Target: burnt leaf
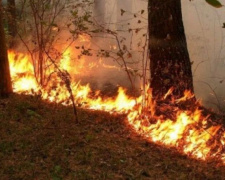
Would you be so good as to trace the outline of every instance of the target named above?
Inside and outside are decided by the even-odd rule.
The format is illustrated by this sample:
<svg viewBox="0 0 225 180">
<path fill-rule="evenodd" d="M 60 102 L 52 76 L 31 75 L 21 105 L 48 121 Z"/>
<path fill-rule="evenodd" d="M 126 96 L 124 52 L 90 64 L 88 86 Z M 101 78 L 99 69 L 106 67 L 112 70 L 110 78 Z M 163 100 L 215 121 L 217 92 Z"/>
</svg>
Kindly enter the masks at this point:
<svg viewBox="0 0 225 180">
<path fill-rule="evenodd" d="M 225 28 L 225 24 L 224 22 L 222 28 Z"/>
<path fill-rule="evenodd" d="M 126 11 L 122 9 L 121 10 L 121 16 L 123 16 L 123 15 Z"/>
</svg>

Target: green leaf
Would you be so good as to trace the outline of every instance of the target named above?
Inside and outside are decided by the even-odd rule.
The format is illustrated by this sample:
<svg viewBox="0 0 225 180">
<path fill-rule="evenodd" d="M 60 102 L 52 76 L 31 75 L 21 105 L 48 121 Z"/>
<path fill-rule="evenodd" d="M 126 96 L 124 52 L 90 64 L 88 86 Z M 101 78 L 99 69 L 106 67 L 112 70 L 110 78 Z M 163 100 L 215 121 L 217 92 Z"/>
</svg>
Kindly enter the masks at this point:
<svg viewBox="0 0 225 180">
<path fill-rule="evenodd" d="M 34 111 L 29 109 L 27 111 L 27 115 L 31 117 L 38 118 L 36 119 L 40 119 L 43 117 Z"/>
<path fill-rule="evenodd" d="M 219 8 L 223 6 L 219 1 L 215 0 L 205 0 L 207 3 L 216 8 Z"/>
<path fill-rule="evenodd" d="M 55 173 L 60 173 L 61 171 L 61 166 L 60 165 L 56 165 L 54 168 Z"/>
<path fill-rule="evenodd" d="M 49 24 L 54 27 L 58 27 L 59 26 L 55 23 L 51 23 L 53 24 Z"/>
</svg>

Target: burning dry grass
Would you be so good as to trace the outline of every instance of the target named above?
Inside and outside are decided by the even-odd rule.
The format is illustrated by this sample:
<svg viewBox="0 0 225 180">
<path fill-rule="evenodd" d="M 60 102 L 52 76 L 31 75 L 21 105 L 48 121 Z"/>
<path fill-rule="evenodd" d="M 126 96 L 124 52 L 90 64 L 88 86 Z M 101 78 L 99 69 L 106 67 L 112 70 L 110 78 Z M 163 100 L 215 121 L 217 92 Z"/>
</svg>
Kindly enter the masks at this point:
<svg viewBox="0 0 225 180">
<path fill-rule="evenodd" d="M 150 141 L 170 147 L 176 147 L 179 151 L 197 159 L 208 160 L 214 159 L 225 163 L 225 134 L 224 127 L 222 125 L 211 123 L 209 116 L 203 116 L 201 111 L 196 104 L 189 104 L 189 108 L 183 109 L 182 106 L 187 100 L 192 98 L 194 96 L 185 91 L 184 97 L 180 99 L 173 99 L 166 104 L 156 104 L 151 97 L 151 92 L 149 89 L 145 94 L 146 99 L 143 100 L 141 95 L 139 98 L 130 97 L 126 95 L 125 91 L 121 86 L 118 90 L 118 95 L 115 97 L 101 97 L 98 92 L 92 92 L 89 85 L 83 86 L 76 82 L 73 78 L 75 70 L 71 70 L 71 66 L 69 59 L 69 53 L 65 52 L 58 63 L 60 68 L 68 71 L 71 76 L 71 88 L 76 104 L 84 108 L 107 111 L 107 112 L 114 113 L 127 114 L 128 124 L 138 133 Z M 70 95 L 66 86 L 58 76 L 54 76 L 53 80 L 48 82 L 47 86 L 43 87 L 38 86 L 32 70 L 32 66 L 28 56 L 18 54 L 16 59 L 15 54 L 11 52 L 9 56 L 12 73 L 13 85 L 15 92 L 30 94 L 39 94 L 39 96 L 48 101 L 67 105 L 71 105 Z M 171 95 L 172 91 L 169 91 L 163 102 L 166 102 L 166 98 Z M 56 69 L 50 69 L 48 74 L 52 74 Z M 146 102 L 147 106 L 143 107 L 141 102 Z"/>
<path fill-rule="evenodd" d="M 175 149 L 170 149 L 150 143 L 145 140 L 133 131 L 131 126 L 126 126 L 127 122 L 124 115 L 114 115 L 100 111 L 78 110 L 80 124 L 75 124 L 72 120 L 72 108 L 53 103 L 44 102 L 37 96 L 12 95 L 8 100 L 0 100 L 0 162 L 1 166 L 0 171 L 0 176 L 2 180 L 8 179 L 13 180 L 24 179 L 22 180 L 39 179 L 108 179 L 172 179 L 215 179 L 222 180 L 225 176 L 225 171 L 224 166 L 219 166 L 214 162 L 209 162 L 197 161 L 180 154 Z"/>
</svg>

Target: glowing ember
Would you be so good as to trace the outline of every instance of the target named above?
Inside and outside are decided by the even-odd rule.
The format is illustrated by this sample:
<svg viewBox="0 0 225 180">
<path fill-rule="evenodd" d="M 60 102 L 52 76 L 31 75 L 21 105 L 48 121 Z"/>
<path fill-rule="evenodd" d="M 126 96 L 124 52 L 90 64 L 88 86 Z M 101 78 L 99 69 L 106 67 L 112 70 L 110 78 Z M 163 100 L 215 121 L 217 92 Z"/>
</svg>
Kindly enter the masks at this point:
<svg viewBox="0 0 225 180">
<path fill-rule="evenodd" d="M 60 62 L 58 62 L 60 69 L 67 71 L 71 74 L 71 87 L 76 103 L 83 107 L 91 109 L 109 111 L 107 112 L 127 113 L 128 123 L 139 133 L 149 140 L 155 142 L 176 148 L 182 152 L 193 157 L 205 160 L 212 158 L 218 159 L 225 163 L 225 133 L 223 127 L 216 125 L 210 125 L 207 117 L 202 116 L 201 111 L 197 109 L 194 112 L 181 110 L 177 107 L 173 109 L 174 118 L 169 119 L 161 115 L 156 115 L 156 104 L 151 97 L 151 90 L 146 90 L 144 97 L 145 103 L 143 103 L 142 97 L 137 98 L 133 98 L 126 95 L 126 91 L 120 87 L 118 90 L 118 95 L 113 98 L 103 98 L 99 96 L 99 92 L 92 92 L 89 85 L 82 86 L 80 83 L 75 81 L 72 75 L 74 75 L 81 71 L 76 70 L 72 64 L 71 66 L 70 54 L 69 50 L 62 55 Z M 70 105 L 70 95 L 65 84 L 62 81 L 56 74 L 54 69 L 50 69 L 48 73 L 54 75 L 45 87 L 39 87 L 36 81 L 32 62 L 27 54 L 15 53 L 10 51 L 9 56 L 10 66 L 13 84 L 14 92 L 27 94 L 40 93 L 43 99 L 45 99 L 51 102 L 61 103 L 65 105 Z M 194 96 L 187 91 L 184 94 L 183 98 L 173 101 L 173 103 L 177 103 L 185 101 Z M 172 94 L 173 88 L 165 95 L 165 99 Z M 82 36 L 83 39 L 88 38 Z M 167 113 L 165 108 L 164 112 Z"/>
</svg>

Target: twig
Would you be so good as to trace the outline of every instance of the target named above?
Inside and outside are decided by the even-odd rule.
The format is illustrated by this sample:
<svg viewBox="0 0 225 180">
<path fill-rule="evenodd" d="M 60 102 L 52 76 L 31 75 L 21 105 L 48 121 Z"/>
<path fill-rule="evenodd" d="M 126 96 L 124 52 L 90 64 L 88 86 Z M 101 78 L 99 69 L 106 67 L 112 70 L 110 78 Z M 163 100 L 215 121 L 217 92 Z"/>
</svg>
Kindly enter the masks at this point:
<svg viewBox="0 0 225 180">
<path fill-rule="evenodd" d="M 75 121 L 77 123 L 79 123 L 77 112 L 76 106 L 75 104 L 74 97 L 72 92 L 71 83 L 69 77 L 69 73 L 66 71 L 63 72 L 58 66 L 55 62 L 49 55 L 47 52 L 45 52 L 50 61 L 52 62 L 55 67 L 58 71 L 59 73 L 59 77 L 63 80 L 70 95 L 70 98 L 72 102 L 73 109 Z"/>
</svg>

